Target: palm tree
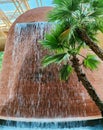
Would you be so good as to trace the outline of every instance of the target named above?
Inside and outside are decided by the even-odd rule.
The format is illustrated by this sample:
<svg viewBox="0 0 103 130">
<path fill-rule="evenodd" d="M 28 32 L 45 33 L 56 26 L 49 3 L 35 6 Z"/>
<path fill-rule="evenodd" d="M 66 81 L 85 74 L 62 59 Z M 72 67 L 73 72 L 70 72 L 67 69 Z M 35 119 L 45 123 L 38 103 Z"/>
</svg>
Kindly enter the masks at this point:
<svg viewBox="0 0 103 130">
<path fill-rule="evenodd" d="M 92 99 L 98 107 L 101 112 L 101 113 L 103 117 L 103 103 L 97 94 L 94 88 L 87 78 L 85 73 L 82 70 L 83 66 L 90 69 L 91 70 L 93 70 L 97 68 L 99 63 L 100 63 L 100 59 L 103 60 L 103 51 L 98 45 L 96 42 L 98 42 L 96 38 L 96 34 L 100 31 L 103 32 L 103 1 L 101 0 L 52 0 L 55 5 L 54 9 L 49 13 L 48 20 L 51 22 L 55 23 L 53 28 L 50 33 L 46 35 L 44 39 L 41 43 L 44 47 L 50 50 L 50 54 L 45 56 L 42 62 L 44 66 L 46 66 L 53 63 L 61 64 L 60 75 L 61 80 L 68 80 L 68 78 L 73 71 L 74 69 L 76 73 L 79 81 L 81 81 L 83 85 L 91 97 Z M 81 52 L 82 48 L 88 49 L 89 48 L 97 55 L 91 54 L 87 54 L 85 57 Z M 79 59 L 80 55 L 83 58 L 82 63 Z M 51 54 L 52 51 L 52 56 Z"/>
</svg>

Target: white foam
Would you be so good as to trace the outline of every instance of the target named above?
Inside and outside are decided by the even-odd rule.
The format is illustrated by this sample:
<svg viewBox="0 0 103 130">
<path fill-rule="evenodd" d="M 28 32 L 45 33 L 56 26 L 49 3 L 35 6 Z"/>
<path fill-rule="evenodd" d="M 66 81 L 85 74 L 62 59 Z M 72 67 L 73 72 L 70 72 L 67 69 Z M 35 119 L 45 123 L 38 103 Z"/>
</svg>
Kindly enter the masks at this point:
<svg viewBox="0 0 103 130">
<path fill-rule="evenodd" d="M 28 122 L 48 122 L 46 123 L 51 122 L 66 122 L 70 121 L 68 122 L 75 121 L 79 121 L 92 120 L 102 119 L 102 117 L 101 116 L 97 116 L 83 117 L 75 117 L 61 118 L 28 118 L 14 117 L 10 117 L 0 116 L 0 119 L 5 120 L 15 121 Z"/>
</svg>

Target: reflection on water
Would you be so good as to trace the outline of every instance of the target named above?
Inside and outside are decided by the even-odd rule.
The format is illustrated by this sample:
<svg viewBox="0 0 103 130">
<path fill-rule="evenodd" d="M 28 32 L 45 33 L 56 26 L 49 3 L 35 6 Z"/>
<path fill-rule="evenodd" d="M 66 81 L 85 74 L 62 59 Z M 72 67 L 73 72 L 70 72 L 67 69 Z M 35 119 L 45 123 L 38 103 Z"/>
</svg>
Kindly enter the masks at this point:
<svg viewBox="0 0 103 130">
<path fill-rule="evenodd" d="M 103 128 L 103 126 L 101 125 L 97 125 L 95 126 L 91 126 L 93 127 L 88 126 L 84 127 L 70 128 L 54 128 L 56 127 L 52 128 L 45 128 L 47 127 L 43 128 L 36 128 L 38 127 L 29 128 L 21 127 L 23 128 L 18 127 L 20 128 L 16 127 L 4 126 L 0 126 L 0 130 L 102 130 Z"/>
<path fill-rule="evenodd" d="M 78 121 L 80 120 L 76 121 L 62 122 L 28 122 L 16 121 L 18 122 L 14 121 L 10 121 L 0 120 L 0 130 L 103 130 L 103 119 L 93 119 L 95 120 L 90 120 Z"/>
</svg>

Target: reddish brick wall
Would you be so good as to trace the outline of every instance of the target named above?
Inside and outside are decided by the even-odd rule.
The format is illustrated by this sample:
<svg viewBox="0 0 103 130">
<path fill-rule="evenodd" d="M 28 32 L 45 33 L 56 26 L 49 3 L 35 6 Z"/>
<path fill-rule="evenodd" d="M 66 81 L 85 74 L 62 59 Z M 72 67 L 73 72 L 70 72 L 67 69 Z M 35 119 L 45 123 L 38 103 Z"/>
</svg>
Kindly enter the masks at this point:
<svg viewBox="0 0 103 130">
<path fill-rule="evenodd" d="M 19 54 L 18 55 L 19 61 L 16 66 L 17 67 L 13 67 L 15 66 L 12 61 L 12 53 L 14 46 L 14 27 L 16 23 L 25 22 L 41 21 L 45 21 L 47 12 L 53 8 L 47 7 L 41 7 L 43 8 L 39 8 L 28 11 L 22 15 L 15 21 L 10 30 L 9 33 L 8 39 L 6 45 L 4 59 L 3 64 L 3 68 L 1 76 L 0 85 L 0 115 L 6 116 L 10 116 L 31 117 L 76 117 L 95 116 L 100 115 L 100 113 L 94 102 L 93 102 L 84 88 L 80 82 L 79 84 L 77 77 L 75 73 L 71 76 L 68 82 L 61 82 L 58 77 L 58 69 L 54 65 L 49 68 L 48 68 L 42 72 L 43 74 L 44 72 L 44 77 L 45 77 L 40 83 L 32 81 L 32 73 L 36 74 L 36 70 L 40 72 L 41 73 L 41 70 L 36 68 L 35 57 L 36 57 L 35 50 L 35 49 L 29 51 L 29 47 L 32 47 L 33 45 L 28 43 L 32 43 L 33 39 L 30 34 L 28 41 L 27 47 L 21 47 L 20 50 L 21 50 Z M 102 99 L 103 99 L 102 92 L 103 94 L 103 88 L 102 84 L 103 78 L 102 74 L 103 72 L 103 64 L 99 65 L 99 69 L 93 72 L 89 71 L 90 70 L 86 71 L 88 77 L 95 87 L 95 88 Z M 45 81 L 45 80 L 51 73 L 53 78 L 50 82 Z M 44 54 L 46 53 L 41 51 L 41 47 L 36 43 L 38 50 L 40 50 L 40 54 Z M 22 42 L 23 45 L 25 42 L 25 38 Z M 23 49 L 24 50 L 29 53 L 24 53 Z M 9 81 L 13 81 L 11 85 Z M 31 65 L 29 62 L 31 62 L 32 61 Z M 38 102 L 39 100 L 39 104 L 38 106 Z M 22 56 L 23 53 L 23 58 Z"/>
</svg>

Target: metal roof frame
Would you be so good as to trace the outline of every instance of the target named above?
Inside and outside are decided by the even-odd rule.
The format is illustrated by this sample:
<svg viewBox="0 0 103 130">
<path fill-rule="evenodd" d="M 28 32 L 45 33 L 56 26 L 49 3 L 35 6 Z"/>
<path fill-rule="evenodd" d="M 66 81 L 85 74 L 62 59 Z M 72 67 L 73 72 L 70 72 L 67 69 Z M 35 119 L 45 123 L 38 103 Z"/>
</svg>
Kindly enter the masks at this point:
<svg viewBox="0 0 103 130">
<path fill-rule="evenodd" d="M 15 9 L 7 11 L 4 11 L 6 10 L 0 8 L 0 38 L 0 42 L 2 42 L 1 40 L 4 39 L 6 39 L 7 34 L 10 27 L 17 17 L 22 14 L 28 10 L 32 9 L 30 7 L 29 1 L 31 0 L 0 0 L 0 5 L 7 6 L 11 4 L 13 5 Z M 34 0 L 34 2 L 36 6 L 36 7 L 40 7 L 44 5 L 43 4 L 42 0 Z"/>
</svg>

